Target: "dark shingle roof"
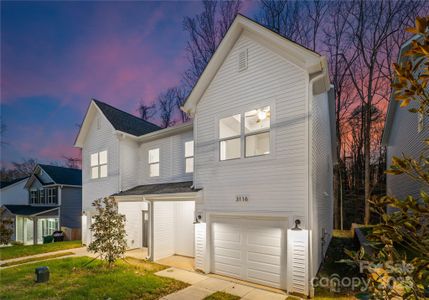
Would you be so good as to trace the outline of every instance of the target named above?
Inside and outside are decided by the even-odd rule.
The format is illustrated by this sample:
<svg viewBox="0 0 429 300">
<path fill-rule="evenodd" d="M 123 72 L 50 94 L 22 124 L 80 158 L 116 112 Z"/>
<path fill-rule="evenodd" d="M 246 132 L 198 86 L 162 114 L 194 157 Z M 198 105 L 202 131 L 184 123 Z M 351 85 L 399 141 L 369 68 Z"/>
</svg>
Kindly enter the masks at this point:
<svg viewBox="0 0 429 300">
<path fill-rule="evenodd" d="M 23 180 L 28 178 L 28 176 L 24 177 L 12 180 L 13 181 L 1 181 L 0 184 L 0 188 L 3 188 L 16 183 Z"/>
<path fill-rule="evenodd" d="M 125 191 L 123 191 L 113 195 L 114 196 L 139 195 L 162 194 L 177 193 L 181 193 L 196 192 L 200 190 L 192 188 L 193 182 L 191 181 L 187 181 L 185 182 L 163 183 L 159 184 L 155 184 L 143 185 L 137 186 Z"/>
<path fill-rule="evenodd" d="M 57 166 L 39 164 L 39 165 L 52 179 L 56 184 L 77 185 L 82 185 L 82 174 L 81 170 L 72 168 L 61 167 Z"/>
<path fill-rule="evenodd" d="M 43 206 L 39 206 L 21 205 L 4 205 L 12 214 L 19 215 L 32 215 L 41 213 L 45 211 L 50 210 L 54 208 L 57 208 L 57 206 L 49 206 L 51 207 Z"/>
<path fill-rule="evenodd" d="M 103 113 L 115 129 L 123 132 L 131 134 L 136 136 L 140 136 L 148 133 L 162 129 L 158 126 L 150 122 L 144 120 L 128 113 L 120 110 L 112 106 L 100 101 L 93 99 L 93 100 Z"/>
</svg>

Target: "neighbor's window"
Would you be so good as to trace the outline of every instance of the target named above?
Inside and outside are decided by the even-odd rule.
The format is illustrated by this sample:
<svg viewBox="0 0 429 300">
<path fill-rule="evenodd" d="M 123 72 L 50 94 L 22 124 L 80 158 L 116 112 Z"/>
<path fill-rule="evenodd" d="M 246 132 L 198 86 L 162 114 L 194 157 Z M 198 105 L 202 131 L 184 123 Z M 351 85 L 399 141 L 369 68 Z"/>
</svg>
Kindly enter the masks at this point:
<svg viewBox="0 0 429 300">
<path fill-rule="evenodd" d="M 148 155 L 149 171 L 149 176 L 151 177 L 155 177 L 159 176 L 160 159 L 159 152 L 159 148 L 155 148 L 157 149 L 152 149 L 148 151 Z"/>
<path fill-rule="evenodd" d="M 185 172 L 188 173 L 192 173 L 194 170 L 194 141 L 187 141 L 189 142 L 185 142 Z"/>
<path fill-rule="evenodd" d="M 245 113 L 245 156 L 248 157 L 263 155 L 270 153 L 270 108 L 271 107 L 267 106 L 262 108 L 253 110 Z"/>
<path fill-rule="evenodd" d="M 55 188 L 50 188 L 46 189 L 47 199 L 47 203 L 50 204 L 58 204 L 57 190 L 56 186 Z"/>
<path fill-rule="evenodd" d="M 38 202 L 38 191 L 36 190 L 31 190 L 30 193 L 30 203 L 35 204 Z"/>
<path fill-rule="evenodd" d="M 45 191 L 44 189 L 40 189 L 39 192 L 39 200 L 41 204 L 45 204 L 46 202 L 45 195 Z"/>
<path fill-rule="evenodd" d="M 107 177 L 107 150 L 99 152 L 98 152 L 91 155 L 91 178 L 93 179 Z"/>
<path fill-rule="evenodd" d="M 225 118 L 219 120 L 219 129 L 220 151 L 220 160 L 226 160 L 233 159 L 241 157 L 241 116 L 242 115 L 238 114 L 233 116 Z"/>
</svg>

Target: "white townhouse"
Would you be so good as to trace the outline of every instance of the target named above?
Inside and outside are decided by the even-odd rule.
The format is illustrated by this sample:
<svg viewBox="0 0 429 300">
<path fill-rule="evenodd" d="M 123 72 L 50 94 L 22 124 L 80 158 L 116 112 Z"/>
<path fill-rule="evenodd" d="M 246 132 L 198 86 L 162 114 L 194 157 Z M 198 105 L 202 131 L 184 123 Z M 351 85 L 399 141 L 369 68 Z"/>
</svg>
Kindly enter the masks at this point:
<svg viewBox="0 0 429 300">
<path fill-rule="evenodd" d="M 192 123 L 164 129 L 96 100 L 91 102 L 74 146 L 82 148 L 83 166 L 83 211 L 82 220 L 84 244 L 92 239 L 89 229 L 93 212 L 91 204 L 97 198 L 113 195 L 119 204 L 119 209 L 126 217 L 126 228 L 129 248 L 147 248 L 149 260 L 157 260 L 174 255 L 194 257 L 195 269 L 223 275 L 303 294 L 311 294 L 311 279 L 317 272 L 331 238 L 333 197 L 332 184 L 334 158 L 334 98 L 329 79 L 326 59 L 318 54 L 286 39 L 240 14 L 235 20 L 182 108 L 192 116 Z"/>
</svg>

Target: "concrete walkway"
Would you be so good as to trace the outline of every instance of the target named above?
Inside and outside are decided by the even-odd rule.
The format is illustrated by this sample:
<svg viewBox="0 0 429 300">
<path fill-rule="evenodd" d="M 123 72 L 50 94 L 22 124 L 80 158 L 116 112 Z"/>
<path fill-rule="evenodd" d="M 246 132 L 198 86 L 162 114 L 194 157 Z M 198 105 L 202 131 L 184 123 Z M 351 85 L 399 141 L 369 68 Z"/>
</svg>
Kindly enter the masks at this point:
<svg viewBox="0 0 429 300">
<path fill-rule="evenodd" d="M 240 297 L 244 300 L 264 300 L 268 299 L 273 300 L 282 300 L 286 299 L 287 295 L 273 292 L 241 284 L 236 283 L 227 279 L 222 279 L 210 277 L 206 275 L 190 271 L 173 268 L 169 268 L 156 273 L 155 275 L 171 278 L 191 284 L 191 286 L 179 291 L 166 296 L 160 299 L 167 300 L 186 300 L 190 299 L 195 300 L 201 300 L 210 295 L 218 291 L 220 291 L 235 295 Z"/>
</svg>

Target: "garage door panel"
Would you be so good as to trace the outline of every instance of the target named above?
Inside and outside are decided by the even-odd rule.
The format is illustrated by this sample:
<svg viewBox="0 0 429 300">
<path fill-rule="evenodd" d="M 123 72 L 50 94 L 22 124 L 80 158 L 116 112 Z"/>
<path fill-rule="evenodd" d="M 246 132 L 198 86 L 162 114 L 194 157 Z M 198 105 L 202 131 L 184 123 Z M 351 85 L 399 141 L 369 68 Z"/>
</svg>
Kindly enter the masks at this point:
<svg viewBox="0 0 429 300">
<path fill-rule="evenodd" d="M 283 222 L 268 220 L 244 218 L 239 219 L 237 218 L 228 219 L 221 218 L 213 220 L 212 227 L 212 243 L 213 247 L 212 258 L 212 272 L 220 274 L 235 277 L 257 283 L 280 288 L 284 286 L 281 284 L 282 278 L 282 265 L 285 260 L 281 258 L 286 252 L 283 246 L 284 241 L 283 234 L 284 236 Z"/>
<path fill-rule="evenodd" d="M 280 287 L 280 275 L 278 274 L 257 270 L 249 269 L 247 275 L 249 280 L 260 283 L 264 283 L 264 284 L 276 287 Z"/>
<path fill-rule="evenodd" d="M 265 263 L 273 265 L 280 265 L 281 261 L 281 259 L 280 255 L 271 255 L 254 252 L 249 252 L 248 250 L 248 261 L 258 262 Z"/>
</svg>

